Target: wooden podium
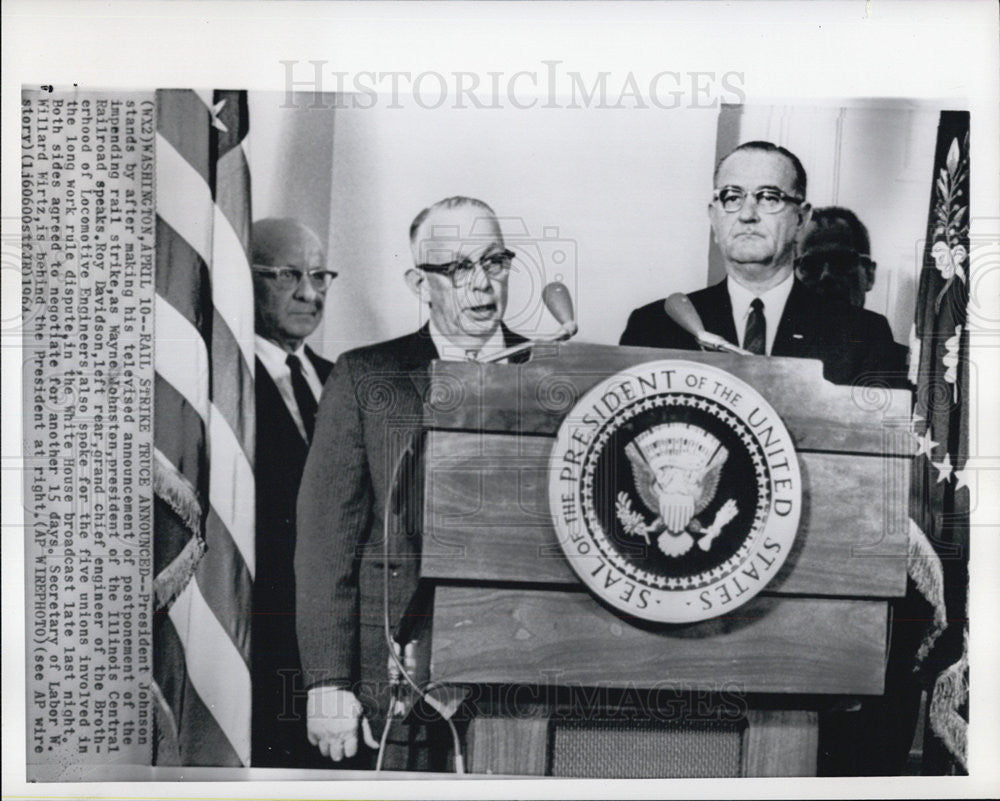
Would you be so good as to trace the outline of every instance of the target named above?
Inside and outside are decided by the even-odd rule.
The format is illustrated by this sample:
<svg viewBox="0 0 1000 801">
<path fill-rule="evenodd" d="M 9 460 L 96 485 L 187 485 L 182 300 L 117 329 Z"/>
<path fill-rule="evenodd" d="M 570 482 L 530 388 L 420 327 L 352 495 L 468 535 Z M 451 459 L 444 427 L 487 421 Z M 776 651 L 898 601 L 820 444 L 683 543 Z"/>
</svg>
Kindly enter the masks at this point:
<svg viewBox="0 0 1000 801">
<path fill-rule="evenodd" d="M 429 678 L 436 683 L 465 685 L 481 713 L 468 724 L 466 759 L 471 772 L 522 775 L 659 775 L 655 767 L 639 774 L 590 762 L 583 768 L 562 768 L 558 749 L 587 727 L 597 741 L 609 731 L 625 740 L 608 741 L 607 749 L 626 748 L 654 754 L 684 748 L 684 731 L 704 733 L 705 721 L 723 721 L 729 728 L 726 766 L 706 770 L 681 753 L 679 767 L 661 769 L 667 775 L 803 776 L 816 774 L 819 711 L 838 699 L 881 694 L 888 647 L 888 601 L 905 593 L 909 470 L 909 393 L 880 388 L 835 386 L 823 380 L 820 362 L 785 358 L 753 358 L 711 353 L 567 344 L 537 348 L 530 363 L 509 366 L 434 362 L 425 410 L 422 582 L 433 590 L 429 658 Z M 608 376 L 639 363 L 671 358 L 707 363 L 733 374 L 759 391 L 781 416 L 795 443 L 803 478 L 803 511 L 795 543 L 783 567 L 761 594 L 729 615 L 686 625 L 649 624 L 622 616 L 590 595 L 570 568 L 556 539 L 548 504 L 548 462 L 557 428 L 582 394 Z M 601 704 L 623 704 L 622 697 L 644 699 L 640 716 L 606 727 Z"/>
</svg>

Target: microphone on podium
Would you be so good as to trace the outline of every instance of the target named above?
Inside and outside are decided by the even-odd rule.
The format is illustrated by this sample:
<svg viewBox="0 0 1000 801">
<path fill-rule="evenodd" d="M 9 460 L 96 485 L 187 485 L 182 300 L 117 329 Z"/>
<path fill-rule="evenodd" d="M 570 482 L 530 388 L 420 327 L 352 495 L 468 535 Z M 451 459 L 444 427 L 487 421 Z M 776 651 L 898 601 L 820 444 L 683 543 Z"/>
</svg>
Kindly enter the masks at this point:
<svg viewBox="0 0 1000 801">
<path fill-rule="evenodd" d="M 561 333 L 556 340 L 567 339 L 574 335 L 578 329 L 574 314 L 573 303 L 566 286 L 561 282 L 551 282 L 544 287 L 542 294 L 543 301 L 547 309 L 561 326 Z"/>
<path fill-rule="evenodd" d="M 683 329 L 693 335 L 700 345 L 708 349 L 728 352 L 743 355 L 754 355 L 749 352 L 732 344 L 723 338 L 706 330 L 699 315 L 687 295 L 680 293 L 674 293 L 665 300 L 664 307 L 668 316 Z"/>
<path fill-rule="evenodd" d="M 534 347 L 539 344 L 547 344 L 567 340 L 578 332 L 578 326 L 575 317 L 572 299 L 566 286 L 562 283 L 557 281 L 548 283 L 544 288 L 542 294 L 542 299 L 547 309 L 560 325 L 559 331 L 553 336 L 540 339 L 531 340 L 503 350 L 480 360 L 483 363 L 497 362 Z"/>
</svg>

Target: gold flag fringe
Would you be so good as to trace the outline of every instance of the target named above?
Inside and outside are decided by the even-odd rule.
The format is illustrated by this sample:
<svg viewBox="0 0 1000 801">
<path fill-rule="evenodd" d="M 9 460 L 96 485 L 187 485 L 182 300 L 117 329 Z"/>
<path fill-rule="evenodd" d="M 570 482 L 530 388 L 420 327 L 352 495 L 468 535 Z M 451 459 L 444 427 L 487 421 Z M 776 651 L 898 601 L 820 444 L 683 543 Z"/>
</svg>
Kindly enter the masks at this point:
<svg viewBox="0 0 1000 801">
<path fill-rule="evenodd" d="M 908 539 L 908 555 L 907 572 L 919 591 L 933 608 L 934 619 L 929 623 L 917 652 L 914 669 L 919 669 L 936 641 L 947 625 L 947 618 L 944 597 L 944 584 L 943 571 L 940 559 L 925 534 L 911 518 Z"/>
<path fill-rule="evenodd" d="M 963 650 L 960 659 L 941 673 L 934 684 L 929 711 L 929 720 L 931 728 L 950 753 L 961 765 L 964 770 L 968 771 L 967 758 L 967 723 L 960 713 L 960 707 L 968 701 L 968 630 L 963 633 Z"/>
<path fill-rule="evenodd" d="M 181 520 L 192 535 L 184 547 L 171 563 L 157 573 L 153 583 L 155 610 L 160 611 L 168 607 L 189 582 L 205 550 L 205 544 L 202 524 L 203 512 L 194 487 L 157 449 L 155 455 L 153 485 L 156 496 L 166 503 Z"/>
</svg>

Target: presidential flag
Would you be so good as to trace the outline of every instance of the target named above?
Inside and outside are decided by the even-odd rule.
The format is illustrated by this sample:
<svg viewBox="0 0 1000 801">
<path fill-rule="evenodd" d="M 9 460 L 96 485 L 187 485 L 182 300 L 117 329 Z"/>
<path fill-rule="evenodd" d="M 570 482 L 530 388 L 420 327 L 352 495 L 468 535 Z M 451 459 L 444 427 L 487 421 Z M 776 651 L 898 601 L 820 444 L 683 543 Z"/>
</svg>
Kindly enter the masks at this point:
<svg viewBox="0 0 1000 801">
<path fill-rule="evenodd" d="M 156 169 L 157 243 L 155 329 L 154 695 L 157 699 L 155 765 L 248 766 L 250 759 L 250 622 L 254 553 L 254 332 L 252 283 L 248 258 L 251 222 L 249 169 L 243 146 L 248 132 L 247 93 L 239 91 L 162 90 L 157 92 Z"/>
<path fill-rule="evenodd" d="M 969 362 L 968 355 L 969 247 L 969 138 L 969 112 L 944 111 L 940 118 L 933 174 L 927 235 L 924 247 L 911 349 L 910 380 L 915 384 L 914 417 L 917 450 L 912 469 L 911 519 L 915 536 L 911 537 L 910 575 L 935 608 L 930 627 L 917 656 L 920 669 L 926 680 L 929 700 L 923 750 L 924 774 L 967 774 L 968 670 L 968 563 L 970 554 L 968 445 L 969 437 Z"/>
</svg>

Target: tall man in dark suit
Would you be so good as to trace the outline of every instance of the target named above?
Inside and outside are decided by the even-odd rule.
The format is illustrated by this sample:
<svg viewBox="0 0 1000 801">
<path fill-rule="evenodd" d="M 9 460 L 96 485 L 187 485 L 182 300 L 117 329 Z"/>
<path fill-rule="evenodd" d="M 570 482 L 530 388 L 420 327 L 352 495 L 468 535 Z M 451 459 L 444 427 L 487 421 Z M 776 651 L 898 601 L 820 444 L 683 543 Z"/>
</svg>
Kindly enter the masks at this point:
<svg viewBox="0 0 1000 801">
<path fill-rule="evenodd" d="M 481 358 L 524 340 L 501 324 L 507 301 L 507 285 L 513 254 L 506 249 L 495 213 L 482 201 L 457 196 L 439 202 L 418 214 L 409 231 L 414 265 L 404 276 L 409 289 L 429 308 L 429 322 L 412 334 L 348 352 L 339 358 L 321 400 L 314 444 L 306 463 L 298 505 L 298 540 L 295 558 L 299 641 L 308 683 L 308 736 L 324 756 L 336 761 L 358 755 L 352 766 L 369 766 L 372 752 L 359 750 L 359 733 L 370 719 L 376 738 L 385 724 L 390 695 L 387 666 L 389 658 L 384 619 L 394 628 L 417 587 L 420 546 L 418 523 L 403 531 L 391 526 L 388 564 L 383 556 L 383 532 L 386 502 L 400 457 L 419 434 L 431 360 Z M 392 769 L 445 768 L 440 762 L 428 761 L 420 738 L 434 739 L 432 728 L 392 723 L 384 767 Z M 389 584 L 387 611 L 382 600 L 386 570 Z"/>
<path fill-rule="evenodd" d="M 252 251 L 256 340 L 256 567 L 253 598 L 252 651 L 253 696 L 252 765 L 278 767 L 308 766 L 317 760 L 305 734 L 305 696 L 295 629 L 295 586 L 293 563 L 295 544 L 295 505 L 302 470 L 313 431 L 318 398 L 333 365 L 313 352 L 303 342 L 321 322 L 326 291 L 336 274 L 327 270 L 322 245 L 312 231 L 292 219 L 264 219 L 253 224 Z"/>
<path fill-rule="evenodd" d="M 864 379 L 897 386 L 903 384 L 903 367 L 899 362 L 887 321 L 881 316 L 819 298 L 793 276 L 796 243 L 812 211 L 805 199 L 807 177 L 799 159 L 786 149 L 767 142 L 747 142 L 720 160 L 715 172 L 713 198 L 708 208 L 713 234 L 725 260 L 727 278 L 720 283 L 689 295 L 707 330 L 754 353 L 820 359 L 827 379 L 845 385 Z M 666 316 L 662 299 L 634 311 L 621 338 L 621 345 L 690 349 L 699 349 L 694 337 Z"/>
</svg>

